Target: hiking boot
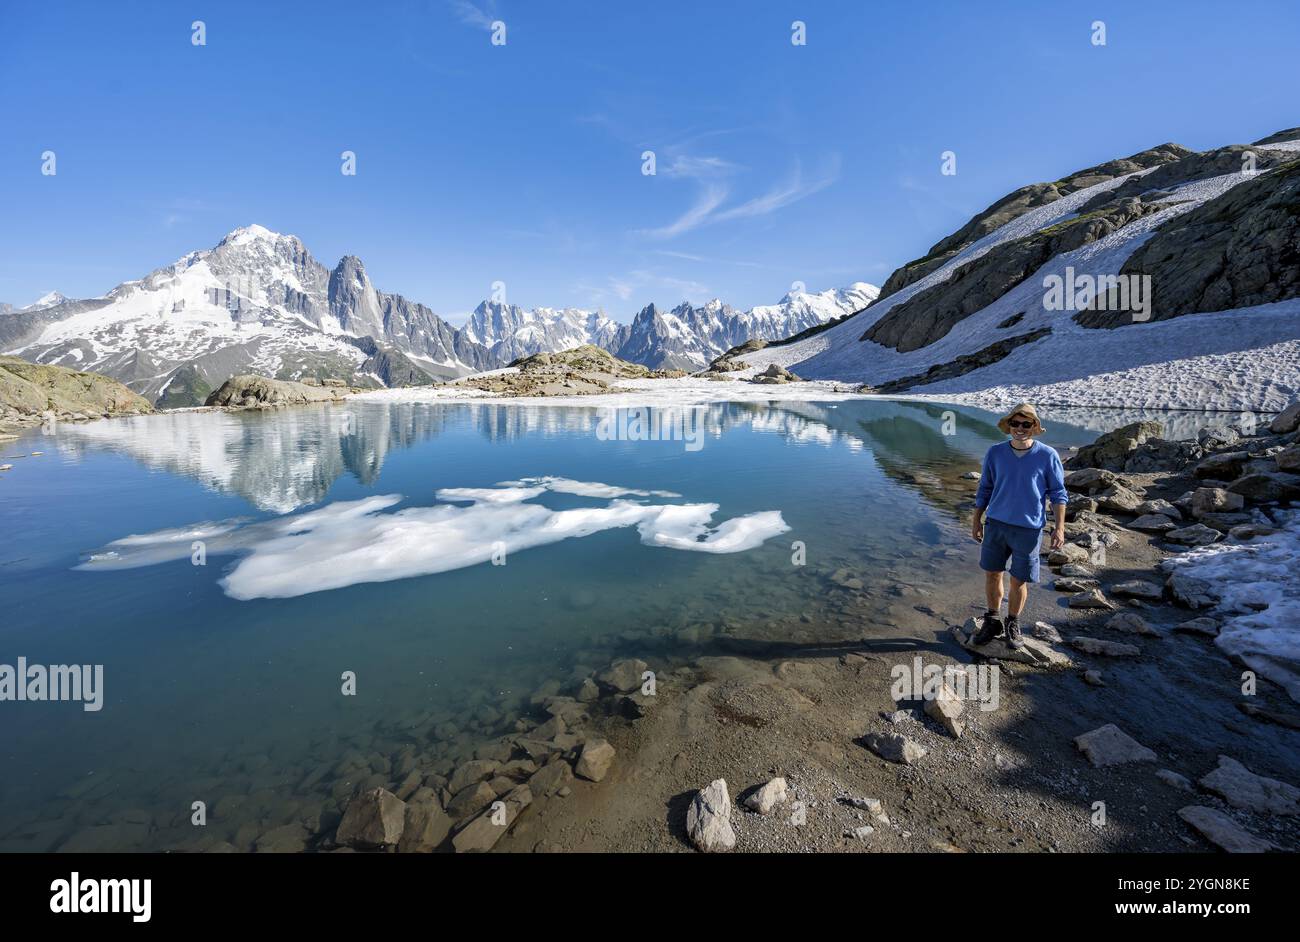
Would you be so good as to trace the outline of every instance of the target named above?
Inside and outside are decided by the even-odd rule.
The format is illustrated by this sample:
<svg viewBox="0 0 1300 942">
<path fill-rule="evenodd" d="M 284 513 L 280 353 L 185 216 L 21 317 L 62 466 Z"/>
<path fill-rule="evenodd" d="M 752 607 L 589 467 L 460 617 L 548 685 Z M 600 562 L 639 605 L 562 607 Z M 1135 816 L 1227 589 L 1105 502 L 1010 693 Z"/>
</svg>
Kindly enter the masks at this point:
<svg viewBox="0 0 1300 942">
<path fill-rule="evenodd" d="M 1005 627 L 1007 636 L 1006 640 L 1009 647 L 1014 650 L 1021 650 L 1024 646 L 1024 642 L 1021 628 L 1018 616 L 1012 615 L 1007 618 Z"/>
<path fill-rule="evenodd" d="M 985 614 L 980 630 L 976 634 L 972 643 L 977 646 L 986 645 L 1003 632 L 1003 624 L 1000 617 L 994 613 L 990 612 Z"/>
</svg>

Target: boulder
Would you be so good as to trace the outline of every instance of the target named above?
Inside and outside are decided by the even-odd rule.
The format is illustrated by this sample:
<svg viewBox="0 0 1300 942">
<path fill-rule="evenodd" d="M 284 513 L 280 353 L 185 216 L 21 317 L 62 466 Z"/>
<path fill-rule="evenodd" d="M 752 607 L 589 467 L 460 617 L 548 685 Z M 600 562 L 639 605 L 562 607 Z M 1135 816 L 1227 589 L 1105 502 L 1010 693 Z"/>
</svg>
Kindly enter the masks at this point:
<svg viewBox="0 0 1300 942">
<path fill-rule="evenodd" d="M 863 738 L 863 744 L 881 758 L 891 762 L 909 765 L 914 764 L 927 754 L 927 750 L 919 744 L 900 734 L 888 732 L 884 733 L 868 733 Z"/>
<path fill-rule="evenodd" d="M 1175 601 L 1187 607 L 1196 609 L 1214 606 L 1220 601 L 1217 591 L 1207 582 L 1187 575 L 1179 571 L 1173 571 L 1166 583 Z"/>
<path fill-rule="evenodd" d="M 574 779 L 573 771 L 567 761 L 558 758 L 544 766 L 529 778 L 528 783 L 531 793 L 536 797 L 550 797 L 566 786 L 571 786 Z"/>
<path fill-rule="evenodd" d="M 1092 494 L 1106 489 L 1115 484 L 1117 476 L 1111 471 L 1093 467 L 1087 467 L 1067 473 L 1064 480 L 1067 489 Z"/>
<path fill-rule="evenodd" d="M 1099 585 L 1098 580 L 1091 578 L 1057 578 L 1053 584 L 1053 589 L 1058 592 L 1082 593 L 1095 588 Z"/>
<path fill-rule="evenodd" d="M 1150 626 L 1141 616 L 1134 612 L 1120 612 L 1108 620 L 1106 628 L 1114 631 L 1151 636 L 1160 636 L 1160 633 Z"/>
<path fill-rule="evenodd" d="M 1112 657 L 1134 657 L 1140 655 L 1140 649 L 1133 645 L 1083 636 L 1077 636 L 1071 639 L 1070 644 L 1077 649 L 1089 654 Z"/>
<path fill-rule="evenodd" d="M 615 749 L 606 740 L 597 738 L 589 740 L 584 744 L 575 767 L 576 774 L 591 781 L 598 782 L 602 780 L 607 773 L 615 755 Z"/>
<path fill-rule="evenodd" d="M 1094 609 L 1099 608 L 1110 609 L 1115 606 L 1107 599 L 1100 589 L 1095 588 L 1079 592 L 1069 598 L 1067 603 L 1070 608 L 1083 609 Z"/>
<path fill-rule="evenodd" d="M 1059 549 L 1050 551 L 1047 556 L 1049 565 L 1064 565 L 1070 563 L 1083 563 L 1089 561 L 1090 555 L 1088 549 L 1073 543 L 1066 543 Z"/>
<path fill-rule="evenodd" d="M 638 659 L 621 659 L 613 662 L 610 667 L 596 675 L 596 681 L 602 686 L 619 693 L 627 693 L 640 688 L 643 682 L 643 673 L 650 668 L 645 661 Z"/>
<path fill-rule="evenodd" d="M 961 738 L 965 731 L 964 708 L 962 699 L 944 682 L 932 697 L 926 697 L 924 705 L 924 712 L 938 723 L 955 738 Z"/>
<path fill-rule="evenodd" d="M 1173 627 L 1174 632 L 1202 635 L 1209 637 L 1216 637 L 1219 632 L 1219 623 L 1212 617 L 1200 617 L 1185 621 Z"/>
<path fill-rule="evenodd" d="M 1239 494 L 1221 488 L 1209 487 L 1200 487 L 1193 492 L 1192 501 L 1192 513 L 1194 517 L 1201 518 L 1205 513 L 1232 512 L 1242 509 L 1244 505 L 1244 497 Z"/>
<path fill-rule="evenodd" d="M 775 777 L 749 795 L 744 802 L 745 806 L 762 815 L 769 815 L 775 810 L 776 806 L 787 801 L 788 795 L 787 781 L 782 777 Z"/>
<path fill-rule="evenodd" d="M 702 851 L 711 853 L 728 851 L 735 847 L 736 837 L 730 821 L 731 804 L 725 779 L 717 779 L 696 793 L 687 811 L 686 831 L 693 844 Z"/>
<path fill-rule="evenodd" d="M 1300 498 L 1300 475 L 1280 472 L 1246 474 L 1229 485 L 1229 491 L 1257 503 L 1288 500 Z"/>
<path fill-rule="evenodd" d="M 1199 522 L 1221 533 L 1230 533 L 1232 529 L 1246 525 L 1252 522 L 1252 516 L 1247 513 L 1220 513 L 1210 512 L 1201 516 Z"/>
<path fill-rule="evenodd" d="M 434 797 L 430 796 L 422 800 L 414 800 L 407 803 L 405 813 L 405 825 L 397 847 L 398 853 L 424 853 L 431 852 L 445 841 L 452 828 L 452 820 L 443 810 Z"/>
<path fill-rule="evenodd" d="M 233 408 L 267 408 L 307 403 L 336 401 L 342 399 L 347 393 L 346 389 L 315 387 L 292 381 L 271 379 L 253 374 L 244 374 L 231 377 L 207 397 L 203 405 Z"/>
<path fill-rule="evenodd" d="M 1196 546 L 1208 545 L 1220 539 L 1221 535 L 1218 531 L 1199 523 L 1190 526 L 1172 530 L 1163 535 L 1167 541 L 1183 545 Z"/>
<path fill-rule="evenodd" d="M 1276 457 L 1278 469 L 1285 472 L 1300 473 L 1300 444 L 1295 444 L 1288 447 L 1281 452 Z"/>
<path fill-rule="evenodd" d="M 485 780 L 467 787 L 453 796 L 446 806 L 447 813 L 454 821 L 461 821 L 479 812 L 497 798 L 497 793 Z"/>
<path fill-rule="evenodd" d="M 1156 761 L 1156 753 L 1134 740 L 1114 724 L 1107 724 L 1099 728 L 1076 737 L 1074 741 L 1077 747 L 1095 768 L 1134 762 Z"/>
<path fill-rule="evenodd" d="M 1217 794 L 1234 807 L 1257 812 L 1287 816 L 1300 814 L 1300 789 L 1278 780 L 1258 775 L 1252 772 L 1240 762 L 1225 755 L 1220 755 L 1218 767 L 1200 779 L 1200 786 Z"/>
<path fill-rule="evenodd" d="M 528 785 L 520 785 L 491 805 L 461 829 L 452 839 L 453 848 L 458 853 L 473 853 L 490 851 L 511 828 L 520 814 L 534 800 Z"/>
<path fill-rule="evenodd" d="M 367 849 L 398 845 L 405 825 L 406 804 L 384 788 L 375 788 L 356 795 L 349 801 L 337 829 L 335 841 L 340 845 Z"/>
<path fill-rule="evenodd" d="M 1221 849 L 1230 853 L 1262 853 L 1273 849 L 1275 845 L 1248 832 L 1220 810 L 1204 806 L 1187 806 L 1178 811 L 1179 817 L 1192 826 L 1208 840 Z"/>
<path fill-rule="evenodd" d="M 1174 504 L 1162 499 L 1148 499 L 1139 504 L 1135 512 L 1143 515 L 1154 514 L 1163 515 L 1174 520 L 1181 520 L 1181 511 Z"/>
<path fill-rule="evenodd" d="M 1268 430 L 1274 434 L 1288 434 L 1300 428 L 1300 401 L 1296 401 L 1287 406 L 1283 411 L 1272 420 Z"/>
<path fill-rule="evenodd" d="M 1178 524 L 1168 516 L 1156 513 L 1149 513 L 1139 517 L 1127 525 L 1131 529 L 1151 533 L 1162 533 L 1178 528 Z"/>
<path fill-rule="evenodd" d="M 1143 499 L 1136 493 L 1123 485 L 1116 484 L 1094 495 L 1099 509 L 1106 512 L 1128 514 L 1136 512 L 1138 507 L 1143 503 Z"/>
<path fill-rule="evenodd" d="M 1130 456 L 1146 440 L 1160 437 L 1164 431 L 1161 423 L 1149 420 L 1134 423 L 1100 436 L 1093 444 L 1079 449 L 1070 462 L 1072 469 L 1093 468 L 1115 471 L 1123 471 Z"/>
<path fill-rule="evenodd" d="M 458 767 L 451 777 L 447 787 L 450 792 L 455 794 L 478 782 L 491 778 L 500 769 L 501 763 L 494 760 L 482 760 L 476 759 L 465 763 Z"/>
<path fill-rule="evenodd" d="M 1236 451 L 1232 452 L 1223 452 L 1210 456 L 1198 464 L 1194 470 L 1195 477 L 1203 479 L 1222 480 L 1232 480 L 1239 476 L 1246 463 L 1251 459 L 1251 455 L 1245 451 Z"/>
<path fill-rule="evenodd" d="M 1131 580 L 1113 586 L 1110 590 L 1111 594 L 1124 597 L 1130 597 L 1157 601 L 1163 598 L 1164 588 L 1159 584 L 1144 580 Z"/>
<path fill-rule="evenodd" d="M 1155 772 L 1156 777 L 1171 787 L 1184 791 L 1190 792 L 1193 791 L 1193 786 L 1189 779 L 1182 775 L 1169 769 L 1162 769 Z"/>
</svg>

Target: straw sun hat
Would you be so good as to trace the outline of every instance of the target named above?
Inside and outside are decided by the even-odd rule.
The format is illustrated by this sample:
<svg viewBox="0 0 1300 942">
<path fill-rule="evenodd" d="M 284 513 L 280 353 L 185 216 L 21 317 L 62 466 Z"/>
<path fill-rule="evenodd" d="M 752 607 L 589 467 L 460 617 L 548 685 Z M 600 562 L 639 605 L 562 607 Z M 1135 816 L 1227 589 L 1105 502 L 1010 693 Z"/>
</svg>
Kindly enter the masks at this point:
<svg viewBox="0 0 1300 942">
<path fill-rule="evenodd" d="M 1031 431 L 1031 435 L 1043 435 L 1045 431 L 1041 424 L 1035 405 L 1026 402 L 1016 406 L 1005 416 L 998 421 L 997 425 L 1000 430 L 1007 434 L 1011 431 L 1009 423 L 1012 417 L 1019 415 L 1033 420 L 1035 427 Z"/>
</svg>

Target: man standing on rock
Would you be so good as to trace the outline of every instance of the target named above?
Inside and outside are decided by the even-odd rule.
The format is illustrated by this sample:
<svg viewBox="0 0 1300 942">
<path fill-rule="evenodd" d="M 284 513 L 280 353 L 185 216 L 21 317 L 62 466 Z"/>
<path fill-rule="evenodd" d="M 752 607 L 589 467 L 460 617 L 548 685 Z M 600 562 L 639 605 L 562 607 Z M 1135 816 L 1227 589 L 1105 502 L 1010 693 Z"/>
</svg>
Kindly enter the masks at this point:
<svg viewBox="0 0 1300 942">
<path fill-rule="evenodd" d="M 972 537 L 982 544 L 980 567 L 985 573 L 987 612 L 973 643 L 984 646 L 1002 633 L 1004 626 L 1000 613 L 1005 590 L 1003 575 L 1010 561 L 1010 589 L 1005 627 L 1008 645 L 1015 650 L 1024 647 L 1019 618 L 1027 601 L 1028 584 L 1038 581 L 1040 540 L 1045 522 L 1045 507 L 1048 501 L 1053 505 L 1055 524 L 1052 532 L 1051 549 L 1059 549 L 1065 541 L 1065 512 L 1067 499 L 1062 462 L 1056 450 L 1033 439 L 1044 432 L 1034 405 L 1023 402 L 998 422 L 998 427 L 1011 438 L 990 448 L 984 458 L 972 527 Z"/>
</svg>

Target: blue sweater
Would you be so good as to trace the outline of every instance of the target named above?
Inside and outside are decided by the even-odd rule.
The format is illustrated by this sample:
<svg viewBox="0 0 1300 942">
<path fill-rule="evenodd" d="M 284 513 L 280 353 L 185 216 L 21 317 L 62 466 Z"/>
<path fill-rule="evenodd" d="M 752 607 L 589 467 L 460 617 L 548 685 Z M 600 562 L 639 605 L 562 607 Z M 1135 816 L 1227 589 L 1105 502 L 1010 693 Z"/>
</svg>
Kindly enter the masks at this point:
<svg viewBox="0 0 1300 942">
<path fill-rule="evenodd" d="M 1065 504 L 1068 500 L 1064 484 L 1063 466 L 1058 454 L 1053 448 L 1034 441 L 1028 453 L 1017 458 L 1009 440 L 990 447 L 986 454 L 976 498 L 976 508 L 987 509 L 987 518 L 1017 526 L 1041 529 L 1045 523 L 1045 501 L 1050 499 L 1053 504 Z"/>
</svg>

